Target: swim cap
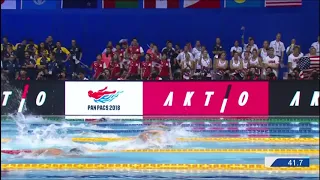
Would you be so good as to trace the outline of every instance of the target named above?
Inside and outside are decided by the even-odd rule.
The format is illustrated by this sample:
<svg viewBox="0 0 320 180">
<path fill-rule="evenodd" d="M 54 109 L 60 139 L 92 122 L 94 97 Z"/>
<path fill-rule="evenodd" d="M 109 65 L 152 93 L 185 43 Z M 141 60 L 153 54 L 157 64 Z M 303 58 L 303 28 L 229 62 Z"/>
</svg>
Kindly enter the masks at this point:
<svg viewBox="0 0 320 180">
<path fill-rule="evenodd" d="M 78 148 L 72 148 L 69 152 L 69 153 L 80 154 L 84 152 Z"/>
</svg>

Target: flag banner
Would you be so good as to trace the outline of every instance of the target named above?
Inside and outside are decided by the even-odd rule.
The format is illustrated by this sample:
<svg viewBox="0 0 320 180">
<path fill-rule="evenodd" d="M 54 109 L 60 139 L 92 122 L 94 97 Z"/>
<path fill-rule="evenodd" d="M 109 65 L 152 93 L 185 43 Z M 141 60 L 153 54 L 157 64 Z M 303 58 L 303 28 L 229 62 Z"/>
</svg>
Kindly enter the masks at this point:
<svg viewBox="0 0 320 180">
<path fill-rule="evenodd" d="M 102 7 L 105 8 L 139 8 L 139 0 L 102 0 Z"/>
<path fill-rule="evenodd" d="M 59 1 L 57 0 L 22 0 L 21 7 L 21 9 L 56 9 L 58 5 L 59 3 L 60 5 L 60 0 Z"/>
<path fill-rule="evenodd" d="M 301 79 L 308 79 L 312 73 L 312 72 L 316 72 L 315 71 L 319 73 L 320 61 L 320 56 L 305 56 L 300 58 L 297 64 L 297 66 L 301 71 L 299 75 Z"/>
<path fill-rule="evenodd" d="M 16 0 L 1 0 L 1 9 L 16 9 Z"/>
<path fill-rule="evenodd" d="M 179 0 L 143 0 L 143 8 L 179 8 Z"/>
<path fill-rule="evenodd" d="M 184 2 L 183 7 L 186 8 L 220 8 L 221 6 L 220 0 L 184 0 Z"/>
<path fill-rule="evenodd" d="M 227 8 L 235 8 L 252 7 L 263 7 L 264 5 L 264 0 L 224 0 L 224 7 Z"/>
<path fill-rule="evenodd" d="M 62 2 L 61 7 L 64 8 L 82 8 L 80 9 L 85 8 L 97 8 L 97 1 L 99 0 L 62 0 Z"/>
<path fill-rule="evenodd" d="M 265 0 L 265 7 L 289 7 L 302 6 L 302 0 Z"/>
</svg>

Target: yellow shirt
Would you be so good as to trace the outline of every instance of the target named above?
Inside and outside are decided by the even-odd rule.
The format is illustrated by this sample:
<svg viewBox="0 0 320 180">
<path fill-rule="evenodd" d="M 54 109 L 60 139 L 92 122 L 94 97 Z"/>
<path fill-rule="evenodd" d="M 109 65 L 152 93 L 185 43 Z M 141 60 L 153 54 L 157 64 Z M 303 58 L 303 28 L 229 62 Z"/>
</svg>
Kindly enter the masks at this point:
<svg viewBox="0 0 320 180">
<path fill-rule="evenodd" d="M 61 51 L 67 55 L 71 54 L 70 53 L 65 47 L 61 47 Z M 57 53 L 57 48 L 54 48 L 53 52 Z"/>
<path fill-rule="evenodd" d="M 43 60 L 42 61 L 43 57 L 41 57 L 36 60 L 36 65 L 44 65 L 42 64 Z M 47 56 L 45 64 L 46 63 L 50 62 L 50 57 L 49 59 Z"/>
</svg>

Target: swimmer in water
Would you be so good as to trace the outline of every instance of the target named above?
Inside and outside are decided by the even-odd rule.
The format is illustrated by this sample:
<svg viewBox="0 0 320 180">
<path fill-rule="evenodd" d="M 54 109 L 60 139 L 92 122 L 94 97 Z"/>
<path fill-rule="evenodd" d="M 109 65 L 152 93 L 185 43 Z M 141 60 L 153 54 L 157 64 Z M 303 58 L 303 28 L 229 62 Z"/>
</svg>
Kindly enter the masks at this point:
<svg viewBox="0 0 320 180">
<path fill-rule="evenodd" d="M 94 158 L 96 157 L 90 156 L 85 156 L 83 151 L 78 148 L 73 148 L 68 151 L 65 151 L 61 149 L 55 148 L 45 148 L 47 149 L 42 149 L 34 150 L 27 153 L 29 154 L 36 157 L 39 156 L 53 156 L 57 157 L 74 158 Z"/>
<path fill-rule="evenodd" d="M 161 138 L 160 137 L 164 135 L 164 134 L 171 129 L 166 126 L 162 125 L 150 125 L 147 130 L 138 135 L 138 139 L 142 140 L 144 142 L 149 142 L 151 140 L 156 138 L 157 140 L 161 142 Z"/>
</svg>

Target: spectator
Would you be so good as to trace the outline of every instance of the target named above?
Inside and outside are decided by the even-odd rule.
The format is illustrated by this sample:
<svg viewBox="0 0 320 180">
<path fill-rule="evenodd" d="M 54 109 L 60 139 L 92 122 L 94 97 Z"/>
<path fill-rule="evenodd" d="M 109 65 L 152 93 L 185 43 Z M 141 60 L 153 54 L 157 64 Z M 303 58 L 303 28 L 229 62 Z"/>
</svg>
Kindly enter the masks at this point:
<svg viewBox="0 0 320 180">
<path fill-rule="evenodd" d="M 193 61 L 192 62 L 189 54 L 186 54 L 186 58 L 184 62 L 183 60 L 181 63 L 181 68 L 184 75 L 186 72 L 187 72 L 192 75 L 195 69 L 194 65 L 195 65 Z M 163 79 L 165 79 L 164 77 Z"/>
<path fill-rule="evenodd" d="M 70 59 L 70 53 L 64 46 L 63 48 L 60 41 L 57 41 L 56 44 L 56 49 L 55 47 L 53 51 L 55 54 L 55 58 L 57 62 L 59 67 L 61 70 L 65 70 L 65 66 L 64 63 L 68 60 Z"/>
<path fill-rule="evenodd" d="M 172 42 L 169 40 L 167 40 L 166 44 L 166 48 L 165 46 L 161 51 L 161 53 L 163 53 L 168 50 L 173 49 L 175 52 L 175 50 L 172 46 Z M 166 52 L 166 54 L 167 54 L 167 53 Z M 168 56 L 167 55 L 167 57 L 168 57 Z"/>
<path fill-rule="evenodd" d="M 208 53 L 207 50 L 204 50 L 200 58 L 201 66 L 201 75 L 203 78 L 201 79 L 210 80 L 212 79 L 212 75 L 211 71 L 213 66 L 212 65 L 212 59 L 210 58 Z"/>
<path fill-rule="evenodd" d="M 170 61 L 165 54 L 162 54 L 161 59 L 162 59 L 160 63 L 160 65 L 159 76 L 162 78 L 160 79 L 167 80 L 172 79 L 172 74 Z"/>
<path fill-rule="evenodd" d="M 43 72 L 44 74 L 42 75 L 47 74 L 48 74 L 47 66 L 50 60 L 50 59 L 47 54 L 46 51 L 42 51 L 41 53 L 41 57 L 40 57 L 36 60 L 36 64 L 39 71 L 39 72 Z"/>
<path fill-rule="evenodd" d="M 149 49 L 147 50 L 147 54 L 152 54 L 154 49 L 155 48 L 153 48 L 155 44 L 154 43 L 150 43 Z"/>
<path fill-rule="evenodd" d="M 8 42 L 8 39 L 5 35 L 2 39 L 3 43 L 1 45 L 1 51 L 6 51 L 8 46 L 13 44 L 9 43 L 11 42 Z"/>
<path fill-rule="evenodd" d="M 131 61 L 129 65 L 128 75 L 126 76 L 130 79 L 128 80 L 136 80 L 141 79 L 140 72 L 141 72 L 140 68 L 140 64 L 138 60 L 138 56 L 137 54 L 133 54 L 132 60 Z M 121 76 L 117 77 L 118 78 Z"/>
<path fill-rule="evenodd" d="M 111 72 L 111 78 L 112 80 L 116 80 L 121 77 L 121 71 L 123 71 L 123 65 L 121 64 L 119 59 L 118 56 L 114 55 L 116 56 L 113 56 L 112 61 L 110 63 L 108 68 Z"/>
<path fill-rule="evenodd" d="M 112 51 L 110 47 L 107 47 L 105 53 L 102 54 L 102 59 L 101 59 L 104 64 L 108 67 L 108 66 L 110 63 L 114 54 L 113 55 Z"/>
<path fill-rule="evenodd" d="M 247 49 L 247 46 L 251 46 L 250 47 L 249 51 L 251 52 L 255 49 L 259 50 L 258 49 L 258 46 L 255 44 L 254 39 L 253 37 L 249 37 L 248 40 L 248 44 L 246 44 L 244 45 L 244 49 Z"/>
<path fill-rule="evenodd" d="M 200 57 L 200 55 L 202 51 L 202 49 L 201 44 L 199 40 L 197 40 L 195 46 L 192 50 L 192 54 L 194 58 L 195 57 L 196 59 L 196 57 Z"/>
<path fill-rule="evenodd" d="M 179 54 L 176 59 L 177 59 L 179 63 L 181 63 L 186 60 L 186 56 L 189 56 L 191 61 L 195 61 L 194 60 L 192 53 L 189 52 L 188 46 L 185 46 L 184 49 L 184 51 Z"/>
<path fill-rule="evenodd" d="M 56 45 L 54 44 L 52 36 L 48 36 L 46 39 L 46 41 L 45 46 L 47 50 L 51 53 L 56 47 Z"/>
<path fill-rule="evenodd" d="M 287 47 L 286 52 L 287 56 L 291 55 L 293 52 L 294 47 L 296 46 L 296 40 L 294 39 L 291 40 L 291 45 Z"/>
<path fill-rule="evenodd" d="M 181 66 L 178 60 L 176 59 L 174 59 L 174 60 L 171 67 L 171 73 L 172 71 L 175 75 L 175 77 L 177 77 L 179 73 L 180 77 L 181 75 Z"/>
<path fill-rule="evenodd" d="M 242 61 L 236 52 L 235 54 L 234 52 L 234 57 L 231 59 L 230 64 L 230 69 L 232 72 L 241 71 L 242 71 L 243 67 Z"/>
<path fill-rule="evenodd" d="M 37 67 L 36 62 L 35 60 L 30 58 L 30 56 L 29 52 L 25 51 L 23 60 L 24 60 L 22 64 L 21 63 L 21 68 L 25 70 L 29 78 L 33 80 L 36 79 L 37 71 Z"/>
<path fill-rule="evenodd" d="M 38 54 L 38 44 L 37 46 L 31 38 L 28 42 L 28 45 L 27 43 L 25 51 L 28 51 L 30 54 L 31 58 L 37 59 L 36 55 Z"/>
<path fill-rule="evenodd" d="M 46 49 L 45 44 L 46 43 L 41 42 L 39 45 L 37 52 L 39 53 L 38 56 L 39 57 L 41 57 L 41 52 L 43 52 L 43 51 L 47 54 L 49 54 L 49 51 Z"/>
<path fill-rule="evenodd" d="M 268 55 L 269 42 L 268 41 L 264 41 L 263 45 L 263 49 L 262 47 L 259 52 L 260 56 L 262 59 L 263 61 Z"/>
<path fill-rule="evenodd" d="M 228 61 L 226 59 L 226 55 L 227 54 L 223 53 L 219 56 L 221 57 L 216 60 L 218 61 L 215 61 L 215 65 L 214 65 L 216 70 L 217 70 L 218 73 L 219 71 L 222 72 L 226 71 L 228 67 Z M 232 60 L 237 59 L 235 60 L 239 60 L 239 57 L 238 52 L 234 52 L 233 56 L 234 55 L 234 57 L 232 59 Z"/>
<path fill-rule="evenodd" d="M 204 46 L 203 46 L 199 48 L 201 48 L 201 49 L 199 53 L 196 53 L 196 56 L 194 56 L 195 62 L 195 74 L 193 74 L 197 76 L 201 74 L 198 73 L 201 73 L 202 68 L 201 63 L 202 58 L 203 60 L 204 51 L 206 51 L 206 47 Z M 210 58 L 209 54 L 208 53 L 208 58 Z"/>
<path fill-rule="evenodd" d="M 98 54 L 96 57 L 96 61 L 94 61 L 91 65 L 90 70 L 93 70 L 94 72 L 93 79 L 95 79 L 96 80 L 100 75 L 103 71 L 103 70 L 106 66 L 102 60 L 100 59 L 102 58 L 101 54 Z"/>
<path fill-rule="evenodd" d="M 51 79 L 56 79 L 58 74 L 59 72 L 60 74 L 61 69 L 60 71 L 59 66 L 55 58 L 55 54 L 53 51 L 50 55 L 50 60 L 47 65 L 48 74 L 47 74 L 50 80 Z"/>
<path fill-rule="evenodd" d="M 3 62 L 3 69 L 9 79 L 15 79 L 19 72 L 15 70 L 17 70 L 18 64 L 16 58 L 16 53 L 13 49 L 13 46 L 10 44 L 6 45 L 7 49 L 4 53 Z"/>
<path fill-rule="evenodd" d="M 71 47 L 69 49 L 70 54 L 71 58 L 71 61 L 70 62 L 72 71 L 76 73 L 79 71 L 79 64 L 82 59 L 82 51 L 81 47 L 78 46 L 76 42 L 76 40 L 72 40 L 71 43 Z"/>
<path fill-rule="evenodd" d="M 279 32 L 276 36 L 276 40 L 272 41 L 271 40 L 270 47 L 272 47 L 275 52 L 274 52 L 277 57 L 278 55 L 280 62 L 278 62 L 282 65 L 280 66 L 283 66 L 283 62 L 285 47 L 283 42 L 281 42 L 281 35 Z"/>
<path fill-rule="evenodd" d="M 60 72 L 60 74 L 58 76 L 58 80 L 67 80 L 66 76 L 66 72 L 64 71 Z"/>
<path fill-rule="evenodd" d="M 301 53 L 300 48 L 299 46 L 295 46 L 293 49 L 293 53 L 289 55 L 288 59 L 288 63 L 289 73 L 292 73 L 293 72 L 293 68 L 294 70 L 297 66 L 297 64 L 300 58 L 303 57 L 303 53 Z"/>
<path fill-rule="evenodd" d="M 143 80 L 148 80 L 151 76 L 152 68 L 152 64 L 151 59 L 149 54 L 146 54 L 145 57 L 145 61 L 141 63 L 141 74 L 140 72 L 142 79 Z"/>
<path fill-rule="evenodd" d="M 258 52 L 255 48 L 252 52 L 252 57 L 249 62 L 249 66 L 250 68 L 254 68 L 255 69 L 255 73 L 260 75 L 261 74 L 262 64 L 262 59 L 258 56 Z"/>
<path fill-rule="evenodd" d="M 234 45 L 230 50 L 231 57 L 233 57 L 233 53 L 235 52 L 242 53 L 242 47 L 239 46 L 239 42 L 236 40 L 234 43 Z"/>
<path fill-rule="evenodd" d="M 129 51 L 128 51 L 131 55 L 132 56 L 133 54 L 137 54 L 138 55 L 138 59 L 140 62 L 140 57 L 143 57 L 144 55 L 144 51 L 142 47 L 138 44 L 137 38 L 133 38 L 131 44 L 130 48 L 129 46 Z"/>
<path fill-rule="evenodd" d="M 116 47 L 116 49 L 114 53 L 112 54 L 117 54 L 121 62 L 123 61 L 124 55 L 124 51 L 125 50 L 121 49 L 121 45 L 119 44 L 117 44 Z"/>
<path fill-rule="evenodd" d="M 26 47 L 27 43 L 26 45 L 27 41 L 25 40 L 24 39 L 21 43 L 17 43 L 16 46 L 15 45 L 17 59 L 20 65 L 22 65 L 24 63 L 25 51 Z"/>
<path fill-rule="evenodd" d="M 79 80 L 88 80 L 85 76 L 85 71 L 80 71 L 78 76 Z"/>
<path fill-rule="evenodd" d="M 243 51 L 241 55 L 241 59 L 244 59 L 245 57 L 245 53 L 248 52 L 249 54 L 249 58 L 253 57 L 252 56 L 251 51 L 252 47 L 249 45 L 247 45 L 245 51 Z"/>
<path fill-rule="evenodd" d="M 176 53 L 175 48 L 174 50 L 173 45 L 171 41 L 169 41 L 168 40 L 167 45 L 166 47 L 162 49 L 162 54 L 166 54 L 167 58 L 169 58 L 172 64 L 174 60 L 179 53 Z"/>
<path fill-rule="evenodd" d="M 176 44 L 174 49 L 175 49 L 176 54 L 178 55 L 182 52 L 184 51 L 181 49 L 179 44 Z"/>
<path fill-rule="evenodd" d="M 25 69 L 21 69 L 19 75 L 16 79 L 17 80 L 30 80 L 30 79 L 27 75 L 27 73 Z"/>
<path fill-rule="evenodd" d="M 274 48 L 270 47 L 268 50 L 268 55 L 263 61 L 265 70 L 264 68 L 263 73 L 263 75 L 268 76 L 267 71 L 267 69 L 272 70 L 275 76 L 272 75 L 272 78 L 277 77 L 278 72 L 279 68 L 279 64 L 280 62 L 279 57 L 275 55 L 274 50 Z M 270 77 L 269 78 L 270 80 Z"/>
<path fill-rule="evenodd" d="M 214 47 L 213 46 L 213 51 L 212 52 L 215 57 L 215 58 L 219 58 L 217 57 L 224 51 L 222 45 L 221 46 L 221 42 L 220 38 L 216 38 L 216 43 Z"/>
<path fill-rule="evenodd" d="M 320 54 L 320 44 L 319 46 L 320 40 L 320 36 L 318 36 L 318 41 L 313 43 L 312 44 L 311 46 L 315 48 L 316 52 L 316 55 L 319 56 Z"/>
<path fill-rule="evenodd" d="M 103 50 L 102 54 L 106 53 L 108 48 L 110 48 L 111 52 L 115 52 L 116 50 L 117 49 L 113 47 L 113 45 L 112 41 L 108 41 L 108 42 L 105 49 Z"/>
<path fill-rule="evenodd" d="M 270 67 L 267 67 L 266 70 L 266 80 L 277 80 L 277 77 L 275 73 L 274 74 L 274 69 Z M 275 57 L 277 57 L 276 55 Z"/>
<path fill-rule="evenodd" d="M 248 70 L 249 68 L 249 63 L 251 59 L 250 56 L 250 51 L 246 51 L 244 55 L 244 59 L 243 57 L 242 62 L 243 70 Z M 255 48 L 254 50 L 256 50 Z"/>
<path fill-rule="evenodd" d="M 153 47 L 153 51 L 152 49 L 150 56 L 151 57 L 151 61 L 156 62 L 154 63 L 159 63 L 161 59 L 161 55 L 159 51 L 158 52 L 158 48 L 155 44 Z"/>
</svg>

